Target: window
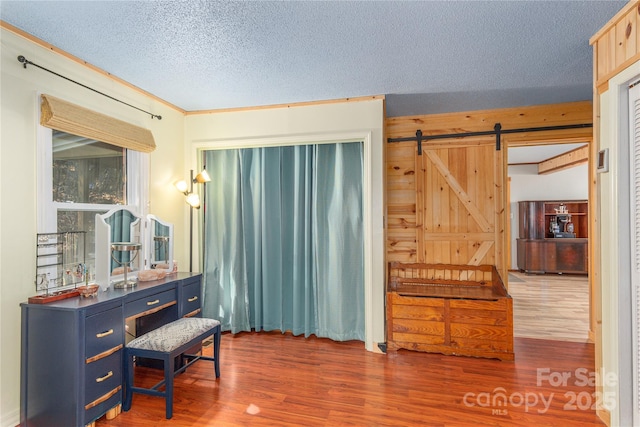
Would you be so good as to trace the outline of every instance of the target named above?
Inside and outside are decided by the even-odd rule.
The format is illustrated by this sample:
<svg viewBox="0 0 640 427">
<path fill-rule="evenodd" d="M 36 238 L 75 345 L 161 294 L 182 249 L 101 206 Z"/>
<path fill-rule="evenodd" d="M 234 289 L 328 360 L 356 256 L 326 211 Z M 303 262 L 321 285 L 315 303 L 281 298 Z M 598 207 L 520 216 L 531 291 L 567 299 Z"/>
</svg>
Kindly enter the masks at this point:
<svg viewBox="0 0 640 427">
<path fill-rule="evenodd" d="M 74 205 L 80 203 L 98 205 L 126 205 L 126 153 L 125 149 L 94 140 L 73 135 L 53 129 L 52 140 L 52 194 L 53 202 L 62 205 L 58 207 L 57 226 L 59 232 L 66 231 L 83 230 L 84 217 L 75 209 L 69 210 L 65 209 L 65 205 Z"/>
<path fill-rule="evenodd" d="M 148 158 L 145 154 L 103 142 L 40 126 L 38 176 L 39 200 L 38 231 L 42 233 L 76 231 L 85 231 L 85 261 L 90 271 L 94 271 L 95 263 L 95 214 L 102 214 L 115 207 L 126 207 L 142 216 L 146 198 L 147 166 Z"/>
</svg>

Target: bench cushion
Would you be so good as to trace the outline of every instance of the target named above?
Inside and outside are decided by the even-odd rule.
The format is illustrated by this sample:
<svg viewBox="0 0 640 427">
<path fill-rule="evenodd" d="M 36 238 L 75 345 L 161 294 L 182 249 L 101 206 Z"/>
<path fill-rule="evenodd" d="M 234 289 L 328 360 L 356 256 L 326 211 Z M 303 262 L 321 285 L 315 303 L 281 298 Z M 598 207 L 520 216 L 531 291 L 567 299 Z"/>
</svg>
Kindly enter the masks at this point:
<svg viewBox="0 0 640 427">
<path fill-rule="evenodd" d="M 132 348 L 164 352 L 169 352 L 187 343 L 198 336 L 219 325 L 219 321 L 214 319 L 189 317 L 191 318 L 182 318 L 162 326 L 143 335 L 133 340 L 126 346 Z"/>
</svg>

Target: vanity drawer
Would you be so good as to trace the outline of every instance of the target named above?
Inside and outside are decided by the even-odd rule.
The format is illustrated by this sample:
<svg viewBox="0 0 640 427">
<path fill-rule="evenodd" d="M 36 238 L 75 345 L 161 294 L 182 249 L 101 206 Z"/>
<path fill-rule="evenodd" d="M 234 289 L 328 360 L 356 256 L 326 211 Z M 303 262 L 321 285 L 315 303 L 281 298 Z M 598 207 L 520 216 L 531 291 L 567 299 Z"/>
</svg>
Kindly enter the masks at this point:
<svg viewBox="0 0 640 427">
<path fill-rule="evenodd" d="M 122 359 L 123 351 L 120 350 L 108 356 L 85 365 L 85 404 L 91 407 L 95 406 L 95 402 L 122 384 Z"/>
<path fill-rule="evenodd" d="M 124 340 L 124 327 L 121 307 L 117 307 L 112 309 L 92 315 L 87 317 L 85 323 L 85 349 L 86 358 L 89 359 L 93 357 L 123 344 Z"/>
<path fill-rule="evenodd" d="M 111 390 L 90 404 L 85 405 L 85 409 L 84 420 L 86 420 L 86 425 L 90 425 L 94 421 L 101 417 L 111 409 L 112 409 L 123 401 L 122 394 L 123 392 L 120 384 L 117 387 Z"/>
<path fill-rule="evenodd" d="M 166 306 L 173 302 L 176 303 L 176 293 L 175 289 L 171 289 L 129 302 L 125 303 L 125 319 L 134 316 L 138 316 L 144 313 L 151 312 L 158 308 Z"/>
<path fill-rule="evenodd" d="M 201 285 L 201 281 L 199 280 L 188 284 L 183 287 L 182 293 L 181 304 L 181 308 L 180 312 L 183 316 L 201 308 L 201 300 L 202 296 Z"/>
</svg>

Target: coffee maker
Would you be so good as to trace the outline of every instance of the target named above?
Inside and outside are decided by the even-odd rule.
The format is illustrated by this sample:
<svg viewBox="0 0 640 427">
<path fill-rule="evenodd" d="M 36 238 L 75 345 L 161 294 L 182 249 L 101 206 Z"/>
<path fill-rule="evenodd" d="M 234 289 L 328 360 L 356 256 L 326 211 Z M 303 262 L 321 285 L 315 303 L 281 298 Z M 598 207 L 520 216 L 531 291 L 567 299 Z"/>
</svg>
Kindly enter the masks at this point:
<svg viewBox="0 0 640 427">
<path fill-rule="evenodd" d="M 575 238 L 574 225 L 571 219 L 571 214 L 567 211 L 567 207 L 562 204 L 557 208 L 555 209 L 556 215 L 551 218 L 549 230 L 554 238 Z"/>
</svg>

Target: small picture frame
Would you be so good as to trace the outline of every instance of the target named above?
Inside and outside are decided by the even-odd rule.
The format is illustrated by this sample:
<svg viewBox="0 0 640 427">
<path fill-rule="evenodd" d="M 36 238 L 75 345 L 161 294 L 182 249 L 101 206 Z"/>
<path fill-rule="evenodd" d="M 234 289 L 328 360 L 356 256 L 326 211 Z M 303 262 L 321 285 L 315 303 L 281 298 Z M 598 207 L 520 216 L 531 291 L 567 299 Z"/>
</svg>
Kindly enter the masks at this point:
<svg viewBox="0 0 640 427">
<path fill-rule="evenodd" d="M 608 147 L 604 149 L 599 151 L 597 155 L 597 164 L 596 171 L 597 173 L 601 173 L 608 172 L 609 168 L 609 152 Z"/>
</svg>

